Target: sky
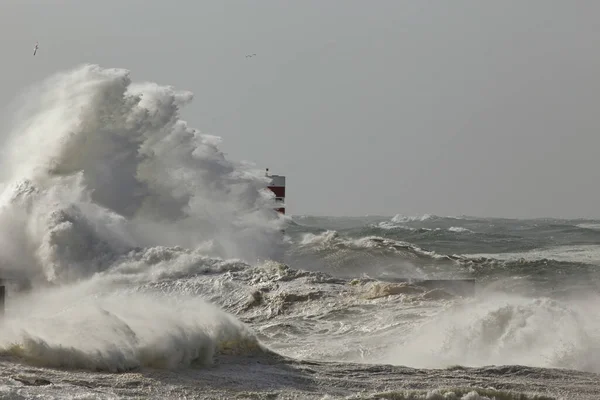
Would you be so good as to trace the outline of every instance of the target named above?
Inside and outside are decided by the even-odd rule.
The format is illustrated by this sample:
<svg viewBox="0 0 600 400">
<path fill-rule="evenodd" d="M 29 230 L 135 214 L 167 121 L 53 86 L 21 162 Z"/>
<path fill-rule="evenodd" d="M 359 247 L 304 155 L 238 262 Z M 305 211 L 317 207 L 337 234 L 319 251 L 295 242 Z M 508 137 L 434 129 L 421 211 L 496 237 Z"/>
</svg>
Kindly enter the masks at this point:
<svg viewBox="0 0 600 400">
<path fill-rule="evenodd" d="M 287 178 L 287 211 L 291 214 L 355 216 L 366 215 L 459 215 L 513 217 L 600 217 L 599 151 L 600 71 L 600 30 L 597 23 L 600 1 L 531 0 L 527 1 L 323 0 L 186 0 L 168 1 L 146 0 L 6 0 L 0 3 L 0 43 L 3 49 L 0 79 L 0 108 L 5 110 L 22 89 L 55 73 L 86 63 L 130 69 L 133 81 L 151 81 L 194 92 L 196 100 L 181 113 L 192 127 L 223 138 L 222 148 L 230 159 L 255 163 Z M 37 57 L 31 55 L 36 40 L 41 44 Z"/>
</svg>

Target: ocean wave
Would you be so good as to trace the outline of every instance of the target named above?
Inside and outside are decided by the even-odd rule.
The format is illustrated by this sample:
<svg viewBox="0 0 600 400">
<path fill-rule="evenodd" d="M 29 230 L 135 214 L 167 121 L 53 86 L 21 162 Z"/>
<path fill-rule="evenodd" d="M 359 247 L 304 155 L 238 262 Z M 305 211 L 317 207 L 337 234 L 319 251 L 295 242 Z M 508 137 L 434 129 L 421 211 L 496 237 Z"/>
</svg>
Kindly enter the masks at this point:
<svg viewBox="0 0 600 400">
<path fill-rule="evenodd" d="M 294 246 L 288 249 L 288 260 L 295 265 L 317 266 L 321 270 L 340 273 L 345 277 L 370 275 L 384 280 L 387 276 L 391 278 L 411 278 L 426 279 L 449 278 L 496 278 L 509 275 L 542 279 L 553 276 L 557 278 L 562 275 L 561 279 L 570 281 L 598 275 L 595 265 L 600 265 L 600 252 L 597 245 L 565 246 L 558 246 L 546 249 L 537 249 L 519 253 L 445 254 L 425 249 L 412 243 L 379 236 L 369 236 L 357 237 L 345 235 L 335 231 L 329 230 L 318 234 L 308 233 L 300 237 Z M 461 230 L 459 234 L 474 235 Z"/>
<path fill-rule="evenodd" d="M 398 229 L 410 231 L 414 231 L 418 229 L 416 228 L 410 227 L 403 225 L 399 225 L 391 221 L 383 221 L 376 224 L 369 225 L 371 226 L 369 227 L 376 228 L 377 228 L 385 230 L 394 230 Z"/>
<path fill-rule="evenodd" d="M 438 219 L 439 217 L 429 214 L 425 214 L 421 216 L 407 216 L 400 214 L 398 214 L 393 217 L 392 216 L 391 222 L 394 223 L 418 222 L 422 222 L 434 219 Z"/>
<path fill-rule="evenodd" d="M 474 366 L 489 365 L 529 365 L 543 367 L 568 368 L 600 373 L 600 364 L 593 355 L 600 349 L 600 340 L 597 334 L 600 328 L 600 320 L 590 311 L 597 299 L 593 296 L 577 300 L 559 301 L 543 298 L 534 299 L 523 297 L 491 293 L 486 296 L 451 306 L 426 322 L 399 346 L 390 345 L 386 357 L 377 361 L 411 365 L 426 368 L 434 368 L 452 365 Z"/>
<path fill-rule="evenodd" d="M 341 236 L 337 231 L 327 231 L 321 234 L 305 234 L 299 244 L 301 248 L 307 248 L 311 247 L 315 249 L 326 251 L 339 249 L 370 250 L 378 250 L 389 251 L 419 258 L 431 258 L 431 259 L 443 257 L 438 255 L 434 252 L 424 250 L 412 244 L 382 237 L 375 236 L 371 236 L 356 238 L 349 238 Z"/>
<path fill-rule="evenodd" d="M 463 227 L 456 227 L 455 226 L 448 228 L 448 231 L 456 233 L 475 233 L 471 230 Z"/>
<path fill-rule="evenodd" d="M 411 232 L 436 232 L 445 231 L 455 233 L 476 233 L 468 228 L 452 226 L 446 229 L 438 227 L 434 228 L 429 228 L 421 227 L 417 228 L 404 225 L 397 225 L 392 222 L 388 221 L 384 221 L 376 224 L 369 225 L 370 227 L 375 228 L 386 230 L 403 230 Z"/>
<path fill-rule="evenodd" d="M 578 224 L 576 225 L 578 228 L 587 229 L 595 231 L 599 231 L 600 229 L 600 223 L 581 223 L 583 224 Z"/>
<path fill-rule="evenodd" d="M 555 246 L 547 248 L 543 248 L 535 249 L 523 252 L 511 252 L 491 254 L 468 254 L 464 255 L 465 258 L 476 259 L 493 259 L 501 261 L 510 262 L 518 261 L 533 262 L 547 260 L 551 260 L 559 262 L 580 263 L 585 263 L 595 265 L 600 265 L 600 245 L 565 245 L 563 246 Z"/>
<path fill-rule="evenodd" d="M 214 356 L 219 353 L 252 354 L 263 350 L 252 332 L 238 320 L 197 298 L 187 298 L 180 295 L 175 298 L 153 293 L 136 294 L 100 293 L 96 290 L 92 296 L 86 294 L 89 284 L 82 287 L 64 288 L 38 292 L 33 296 L 13 300 L 10 313 L 2 322 L 0 337 L 1 353 L 5 356 L 15 357 L 33 365 L 66 369 L 82 369 L 94 371 L 124 371 L 145 367 L 171 369 L 197 365 L 204 366 L 212 364 Z"/>
<path fill-rule="evenodd" d="M 0 274 L 11 283 L 25 281 L 26 292 L 12 292 L 0 334 L 2 355 L 49 367 L 110 371 L 121 371 L 144 367 L 173 368 L 209 364 L 218 352 L 236 353 L 261 349 L 256 337 L 241 321 L 197 297 L 179 293 L 170 296 L 135 289 L 150 282 L 193 278 L 197 274 L 224 274 L 248 267 L 259 259 L 274 257 L 281 242 L 280 230 L 285 219 L 274 211 L 274 195 L 267 188 L 268 178 L 252 166 L 227 160 L 219 148 L 219 138 L 195 130 L 179 117 L 180 109 L 193 100 L 191 93 L 156 84 L 131 82 L 129 71 L 85 65 L 51 77 L 25 93 L 11 131 L 2 138 L 0 213 Z"/>
</svg>

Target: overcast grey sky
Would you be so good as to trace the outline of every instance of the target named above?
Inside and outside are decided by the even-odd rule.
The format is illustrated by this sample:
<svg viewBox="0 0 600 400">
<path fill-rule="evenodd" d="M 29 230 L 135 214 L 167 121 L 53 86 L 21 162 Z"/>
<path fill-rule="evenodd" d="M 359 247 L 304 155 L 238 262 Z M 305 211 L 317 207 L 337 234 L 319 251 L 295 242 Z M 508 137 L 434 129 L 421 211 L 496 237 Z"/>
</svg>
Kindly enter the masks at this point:
<svg viewBox="0 0 600 400">
<path fill-rule="evenodd" d="M 565 217 L 600 216 L 599 152 L 600 62 L 600 2 L 551 0 L 444 1 L 362 0 L 169 0 L 5 0 L 0 3 L 0 40 L 2 50 L 0 105 L 3 109 L 21 89 L 52 74 L 85 62 L 130 69 L 134 80 L 149 80 L 195 92 L 195 102 L 182 113 L 193 127 L 224 138 L 222 147 L 231 159 L 252 161 L 288 177 L 287 200 L 289 213 L 329 215 L 402 214 L 472 215 L 529 217 L 550 216 Z M 39 57 L 30 56 L 34 42 L 40 41 Z M 257 53 L 255 58 L 245 59 L 247 53 Z"/>
</svg>

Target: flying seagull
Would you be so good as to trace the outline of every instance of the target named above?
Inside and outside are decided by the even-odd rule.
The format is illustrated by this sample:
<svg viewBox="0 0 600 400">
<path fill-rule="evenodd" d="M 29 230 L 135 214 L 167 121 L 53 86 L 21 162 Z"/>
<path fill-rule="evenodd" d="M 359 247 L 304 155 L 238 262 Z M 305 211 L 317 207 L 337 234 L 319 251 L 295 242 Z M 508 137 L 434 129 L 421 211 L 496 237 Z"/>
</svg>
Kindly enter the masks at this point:
<svg viewBox="0 0 600 400">
<path fill-rule="evenodd" d="M 255 52 L 254 54 L 250 54 L 245 56 L 246 58 L 250 58 L 256 56 Z"/>
<path fill-rule="evenodd" d="M 38 42 L 36 42 L 34 49 L 33 55 L 35 56 L 39 46 Z"/>
</svg>

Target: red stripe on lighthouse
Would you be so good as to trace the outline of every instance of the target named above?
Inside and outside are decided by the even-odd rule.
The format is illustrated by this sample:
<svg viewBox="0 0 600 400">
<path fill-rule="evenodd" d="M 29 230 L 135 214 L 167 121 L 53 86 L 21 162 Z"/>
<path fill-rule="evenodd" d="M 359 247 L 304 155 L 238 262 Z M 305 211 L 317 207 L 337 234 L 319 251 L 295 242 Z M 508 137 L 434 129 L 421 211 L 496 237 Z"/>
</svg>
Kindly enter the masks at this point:
<svg viewBox="0 0 600 400">
<path fill-rule="evenodd" d="M 285 186 L 269 186 L 268 188 L 274 193 L 276 197 L 277 197 L 285 198 Z"/>
<path fill-rule="evenodd" d="M 270 175 L 267 167 L 266 175 L 271 178 L 271 183 L 268 187 L 274 194 L 276 198 L 276 203 L 285 203 L 285 176 L 275 175 Z M 280 213 L 285 214 L 285 207 L 279 207 L 274 210 Z M 285 204 L 281 204 L 282 206 Z"/>
</svg>

